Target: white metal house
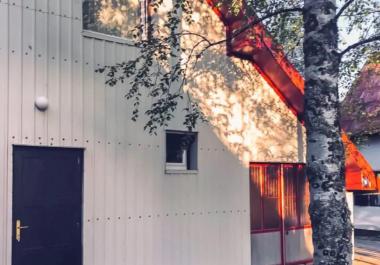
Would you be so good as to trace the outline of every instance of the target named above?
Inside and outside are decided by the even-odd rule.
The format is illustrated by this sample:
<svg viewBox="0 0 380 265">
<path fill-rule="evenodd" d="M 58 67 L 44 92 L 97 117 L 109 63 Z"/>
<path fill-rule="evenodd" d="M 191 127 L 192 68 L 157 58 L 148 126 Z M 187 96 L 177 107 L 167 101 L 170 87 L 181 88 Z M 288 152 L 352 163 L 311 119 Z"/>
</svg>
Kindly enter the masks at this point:
<svg viewBox="0 0 380 265">
<path fill-rule="evenodd" d="M 377 176 L 380 176 L 380 139 L 379 135 L 380 129 L 380 119 L 378 107 L 380 98 L 380 66 L 374 54 L 373 59 L 368 62 L 362 70 L 361 74 L 356 83 L 351 89 L 343 102 L 343 123 L 345 129 L 361 139 L 359 147 L 361 151 L 371 165 Z M 354 224 L 356 229 L 371 230 L 380 230 L 380 197 L 379 193 L 375 194 L 365 193 L 360 192 L 355 195 L 355 207 Z"/>
<path fill-rule="evenodd" d="M 105 86 L 105 75 L 94 71 L 100 67 L 124 61 L 137 55 L 137 50 L 126 45 L 132 41 L 126 33 L 130 24 L 140 23 L 142 14 L 138 0 L 122 1 L 121 6 L 108 4 L 114 1 L 54 0 L 0 0 L 0 265 L 80 265 L 159 265 L 304 264 L 311 260 L 311 229 L 307 219 L 306 184 L 303 171 L 304 153 L 304 133 L 296 118 L 251 65 L 225 56 L 225 47 L 212 50 L 204 56 L 186 89 L 199 100 L 202 110 L 210 119 L 210 124 L 201 124 L 191 135 L 191 145 L 178 157 L 178 140 L 188 133 L 182 124 L 180 111 L 168 128 L 159 130 L 157 137 L 143 132 L 144 118 L 134 122 L 130 121 L 131 103 L 124 98 L 126 87 L 120 84 L 113 88 Z M 201 26 L 197 29 L 216 39 L 224 35 L 224 26 L 207 5 L 200 5 L 195 16 Z M 96 2 L 105 9 L 98 22 L 92 15 L 100 10 L 88 8 Z M 123 13 L 119 13 L 114 7 L 120 7 Z"/>
</svg>

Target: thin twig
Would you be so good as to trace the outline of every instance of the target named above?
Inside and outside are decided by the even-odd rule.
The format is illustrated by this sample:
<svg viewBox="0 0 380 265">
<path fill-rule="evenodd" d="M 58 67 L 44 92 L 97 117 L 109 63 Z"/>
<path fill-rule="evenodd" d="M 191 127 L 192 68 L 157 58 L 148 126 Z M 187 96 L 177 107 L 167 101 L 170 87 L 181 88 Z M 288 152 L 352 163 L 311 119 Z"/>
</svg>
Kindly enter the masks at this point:
<svg viewBox="0 0 380 265">
<path fill-rule="evenodd" d="M 353 49 L 354 49 L 365 44 L 377 41 L 380 41 L 380 35 L 376 35 L 374 36 L 363 40 L 353 44 L 349 46 L 341 52 L 339 53 L 340 57 L 344 56 L 347 53 Z"/>
<path fill-rule="evenodd" d="M 345 3 L 340 10 L 339 10 L 334 18 L 334 20 L 337 20 L 343 13 L 355 0 L 349 0 L 345 2 Z"/>
</svg>

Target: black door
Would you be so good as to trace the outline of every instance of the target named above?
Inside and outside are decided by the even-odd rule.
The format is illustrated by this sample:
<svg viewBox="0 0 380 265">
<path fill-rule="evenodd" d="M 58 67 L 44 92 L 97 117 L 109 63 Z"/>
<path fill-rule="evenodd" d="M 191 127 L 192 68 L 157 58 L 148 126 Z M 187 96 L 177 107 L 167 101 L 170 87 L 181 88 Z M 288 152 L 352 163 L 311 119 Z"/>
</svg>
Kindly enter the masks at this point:
<svg viewBox="0 0 380 265">
<path fill-rule="evenodd" d="M 83 149 L 49 148 L 13 146 L 13 210 L 12 243 L 12 265 L 82 265 L 82 195 Z"/>
</svg>

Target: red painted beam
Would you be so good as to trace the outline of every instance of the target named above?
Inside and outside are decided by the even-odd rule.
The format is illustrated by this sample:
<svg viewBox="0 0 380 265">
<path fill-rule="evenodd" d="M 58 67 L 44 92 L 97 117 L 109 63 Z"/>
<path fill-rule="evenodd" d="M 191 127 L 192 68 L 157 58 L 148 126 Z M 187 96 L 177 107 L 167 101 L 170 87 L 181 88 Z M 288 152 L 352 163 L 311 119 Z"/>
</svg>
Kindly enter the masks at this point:
<svg viewBox="0 0 380 265">
<path fill-rule="evenodd" d="M 227 52 L 229 56 L 233 56 L 251 61 L 254 66 L 296 116 L 303 124 L 304 100 L 304 81 L 301 75 L 287 59 L 285 54 L 281 46 L 275 43 L 273 39 L 267 32 L 263 24 L 259 23 L 239 34 L 237 34 L 242 27 L 248 25 L 255 19 L 254 15 L 248 13 L 244 0 L 239 12 L 231 12 L 230 1 L 211 0 L 207 0 L 210 5 L 226 27 L 227 45 Z M 380 190 L 380 180 L 377 180 L 375 175 L 370 165 L 356 147 L 343 131 L 342 136 L 343 142 L 346 148 L 346 188 L 351 191 L 358 190 L 373 191 Z"/>
</svg>

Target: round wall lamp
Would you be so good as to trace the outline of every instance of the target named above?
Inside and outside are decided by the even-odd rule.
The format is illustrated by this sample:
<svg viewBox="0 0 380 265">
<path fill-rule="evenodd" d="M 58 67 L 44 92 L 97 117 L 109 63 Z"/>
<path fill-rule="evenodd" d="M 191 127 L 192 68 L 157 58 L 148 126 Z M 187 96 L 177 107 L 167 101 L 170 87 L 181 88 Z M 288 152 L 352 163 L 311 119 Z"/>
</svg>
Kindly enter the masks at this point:
<svg viewBox="0 0 380 265">
<path fill-rule="evenodd" d="M 47 98 L 43 96 L 40 96 L 35 99 L 35 105 L 38 110 L 42 111 L 46 111 L 48 107 L 48 100 Z"/>
</svg>

